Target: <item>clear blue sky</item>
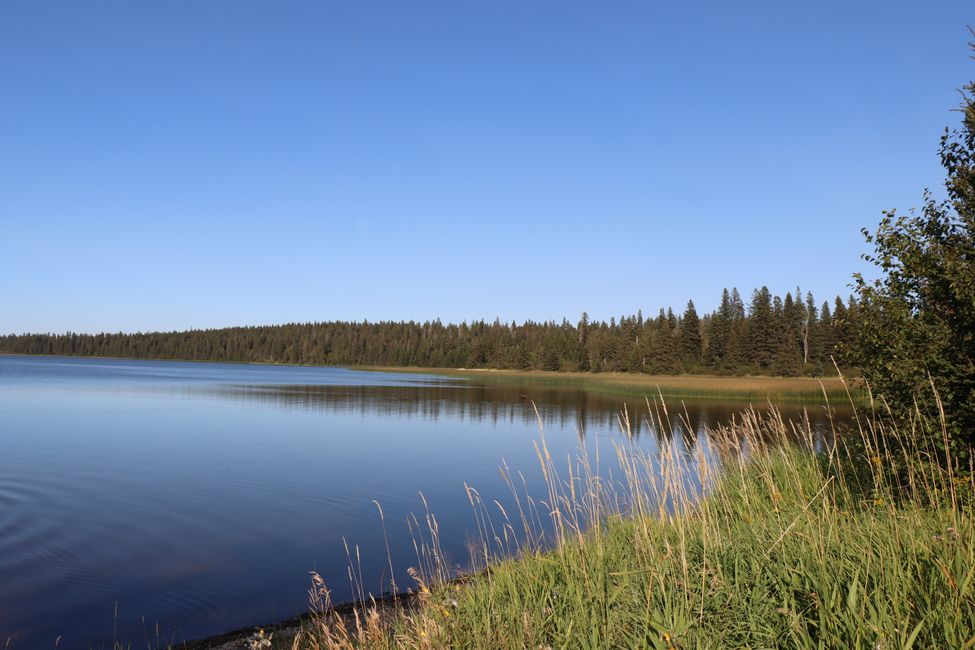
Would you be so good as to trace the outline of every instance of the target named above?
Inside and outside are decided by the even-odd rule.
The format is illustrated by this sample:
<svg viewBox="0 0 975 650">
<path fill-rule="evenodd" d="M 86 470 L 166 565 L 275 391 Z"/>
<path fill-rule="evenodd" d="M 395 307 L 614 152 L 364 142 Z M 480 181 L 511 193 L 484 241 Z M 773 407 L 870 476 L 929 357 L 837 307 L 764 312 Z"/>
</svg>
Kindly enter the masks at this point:
<svg viewBox="0 0 975 650">
<path fill-rule="evenodd" d="M 876 224 L 883 208 L 917 206 L 924 186 L 942 189 L 936 144 L 944 127 L 957 121 L 958 88 L 975 75 L 966 44 L 975 15 L 973 2 L 658 2 L 51 2 L 3 0 L 0 11 L 0 332 L 149 330 L 336 319 L 575 319 L 586 309 L 595 319 L 694 301 L 711 310 L 726 285 L 747 291 L 764 283 L 780 294 L 798 284 L 822 298 L 843 293 L 865 247 L 858 229 Z"/>
</svg>

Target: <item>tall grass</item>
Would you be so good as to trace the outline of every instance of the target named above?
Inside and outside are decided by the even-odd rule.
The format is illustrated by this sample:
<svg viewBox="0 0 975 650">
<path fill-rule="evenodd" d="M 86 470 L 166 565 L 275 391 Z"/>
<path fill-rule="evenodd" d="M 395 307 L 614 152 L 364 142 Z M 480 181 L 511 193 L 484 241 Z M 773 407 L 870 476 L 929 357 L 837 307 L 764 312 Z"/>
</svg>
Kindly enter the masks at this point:
<svg viewBox="0 0 975 650">
<path fill-rule="evenodd" d="M 474 487 L 467 489 L 478 533 L 470 555 L 474 573 L 458 581 L 443 560 L 436 518 L 430 512 L 413 519 L 417 557 L 413 597 L 382 606 L 363 596 L 351 615 L 331 612 L 327 587 L 317 575 L 310 594 L 319 613 L 289 644 L 296 648 L 659 648 L 766 647 L 821 648 L 975 648 L 975 533 L 972 522 L 972 472 L 960 474 L 934 441 L 917 434 L 924 413 L 918 408 L 916 421 L 896 426 L 881 406 L 872 402 L 857 415 L 855 429 L 818 436 L 807 422 L 787 423 L 775 412 L 746 411 L 729 426 L 712 431 L 690 457 L 667 445 L 654 455 L 627 441 L 615 446 L 616 476 L 600 470 L 600 458 L 584 454 L 562 467 L 550 455 L 542 433 L 537 449 L 547 488 L 545 499 L 531 499 L 521 476 L 504 469 L 512 490 L 512 507 L 483 503 Z M 674 417 L 661 402 L 647 402 L 647 419 L 664 426 Z M 620 413 L 621 430 L 629 431 L 631 413 Z"/>
</svg>

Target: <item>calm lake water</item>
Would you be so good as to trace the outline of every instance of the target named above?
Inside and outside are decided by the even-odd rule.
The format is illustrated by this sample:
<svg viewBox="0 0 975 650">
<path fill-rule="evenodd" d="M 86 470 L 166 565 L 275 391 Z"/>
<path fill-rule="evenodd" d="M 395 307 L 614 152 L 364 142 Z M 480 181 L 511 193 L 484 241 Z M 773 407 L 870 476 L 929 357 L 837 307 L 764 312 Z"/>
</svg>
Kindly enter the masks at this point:
<svg viewBox="0 0 975 650">
<path fill-rule="evenodd" d="M 360 549 L 365 589 L 377 594 L 388 589 L 387 553 L 375 500 L 382 503 L 398 584 L 410 585 L 405 570 L 417 562 L 406 517 L 423 513 L 422 492 L 439 521 L 445 550 L 463 566 L 475 522 L 463 485 L 475 486 L 485 501 L 509 501 L 510 493 L 498 469 L 501 460 L 524 473 L 530 491 L 545 495 L 533 444 L 539 435 L 531 400 L 538 404 L 552 456 L 561 460 L 585 447 L 611 457 L 614 442 L 623 440 L 617 420 L 624 398 L 578 390 L 490 383 L 430 375 L 363 372 L 332 368 L 0 356 L 0 648 L 52 648 L 59 636 L 61 648 L 111 647 L 115 638 L 141 648 L 159 639 L 180 641 L 292 616 L 306 609 L 310 570 L 323 574 L 338 603 L 351 597 L 343 538 Z M 693 435 L 675 423 L 672 431 L 651 430 L 638 414 L 647 410 L 644 402 L 632 398 L 626 407 L 638 431 L 634 442 L 653 454 L 666 444 L 685 454 L 708 445 L 703 426 L 724 423 L 748 404 L 707 402 L 685 404 Z M 785 418 L 808 417 L 817 428 L 828 426 L 822 405 L 782 407 Z"/>
</svg>

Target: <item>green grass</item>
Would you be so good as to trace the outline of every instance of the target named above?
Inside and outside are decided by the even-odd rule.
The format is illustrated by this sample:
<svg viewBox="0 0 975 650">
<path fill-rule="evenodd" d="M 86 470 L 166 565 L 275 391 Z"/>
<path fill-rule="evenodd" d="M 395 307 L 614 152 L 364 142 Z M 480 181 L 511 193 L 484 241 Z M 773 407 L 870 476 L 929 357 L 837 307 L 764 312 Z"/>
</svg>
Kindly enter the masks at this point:
<svg viewBox="0 0 975 650">
<path fill-rule="evenodd" d="M 839 490 L 812 491 L 822 477 L 811 458 L 794 456 L 728 479 L 700 508 L 700 512 L 677 521 L 613 518 L 600 533 L 562 546 L 558 551 L 504 563 L 457 596 L 441 592 L 432 597 L 428 622 L 420 618 L 421 626 L 440 647 L 657 647 L 910 647 L 964 647 L 975 629 L 972 581 L 975 559 L 970 518 L 956 522 L 947 511 L 866 504 Z M 425 645 L 407 624 L 407 645 Z"/>
<path fill-rule="evenodd" d="M 717 466 L 664 449 L 661 464 L 629 443 L 616 448 L 625 475 L 613 483 L 598 478 L 585 456 L 560 472 L 541 441 L 538 454 L 548 483 L 548 498 L 535 502 L 521 495 L 515 512 L 499 512 L 469 493 L 482 535 L 471 551 L 475 566 L 486 568 L 464 582 L 444 582 L 450 575 L 439 561 L 436 521 L 428 514 L 428 530 L 418 540 L 417 597 L 410 608 L 378 610 L 365 602 L 355 618 L 327 614 L 327 591 L 317 582 L 323 612 L 297 637 L 296 648 L 512 648 L 975 648 L 975 535 L 971 507 L 972 479 L 957 476 L 949 459 L 939 462 L 934 443 L 916 437 L 910 424 L 898 429 L 872 410 L 860 415 L 860 429 L 840 435 L 818 455 L 809 452 L 815 438 L 801 426 L 790 426 L 775 415 L 746 414 L 734 427 L 714 432 Z M 706 489 L 701 498 L 680 478 L 696 472 Z M 538 541 L 540 516 L 552 522 L 549 545 Z"/>
</svg>

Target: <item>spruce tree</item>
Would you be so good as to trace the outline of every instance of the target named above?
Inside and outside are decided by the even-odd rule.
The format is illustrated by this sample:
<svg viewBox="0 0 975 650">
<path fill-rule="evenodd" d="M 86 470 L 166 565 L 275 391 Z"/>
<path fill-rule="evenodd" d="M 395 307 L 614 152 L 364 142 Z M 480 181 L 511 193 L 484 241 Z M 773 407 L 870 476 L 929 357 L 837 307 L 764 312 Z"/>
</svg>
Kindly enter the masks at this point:
<svg viewBox="0 0 975 650">
<path fill-rule="evenodd" d="M 698 368 L 701 364 L 703 348 L 700 327 L 700 321 L 692 300 L 688 302 L 680 323 L 678 349 L 681 365 L 685 371 L 691 371 Z"/>
<path fill-rule="evenodd" d="M 819 359 L 820 353 L 817 336 L 818 332 L 817 321 L 817 311 L 814 298 L 811 292 L 807 292 L 805 306 L 805 318 L 803 326 L 803 365 L 807 366 L 815 361 Z"/>
<path fill-rule="evenodd" d="M 754 291 L 749 308 L 747 324 L 745 349 L 747 357 L 747 362 L 760 372 L 766 372 L 771 368 L 774 356 L 775 328 L 771 295 L 767 287 L 764 286 Z"/>
<path fill-rule="evenodd" d="M 708 360 L 713 369 L 724 370 L 728 361 L 732 323 L 732 309 L 730 292 L 725 288 L 722 293 L 721 301 L 717 311 L 710 320 L 709 325 L 710 332 L 708 350 Z"/>
<path fill-rule="evenodd" d="M 775 374 L 792 376 L 799 373 L 800 364 L 801 336 L 803 317 L 801 309 L 802 303 L 793 299 L 791 293 L 787 293 L 785 298 L 781 303 L 781 308 L 777 312 L 776 335 L 773 368 Z"/>
</svg>

